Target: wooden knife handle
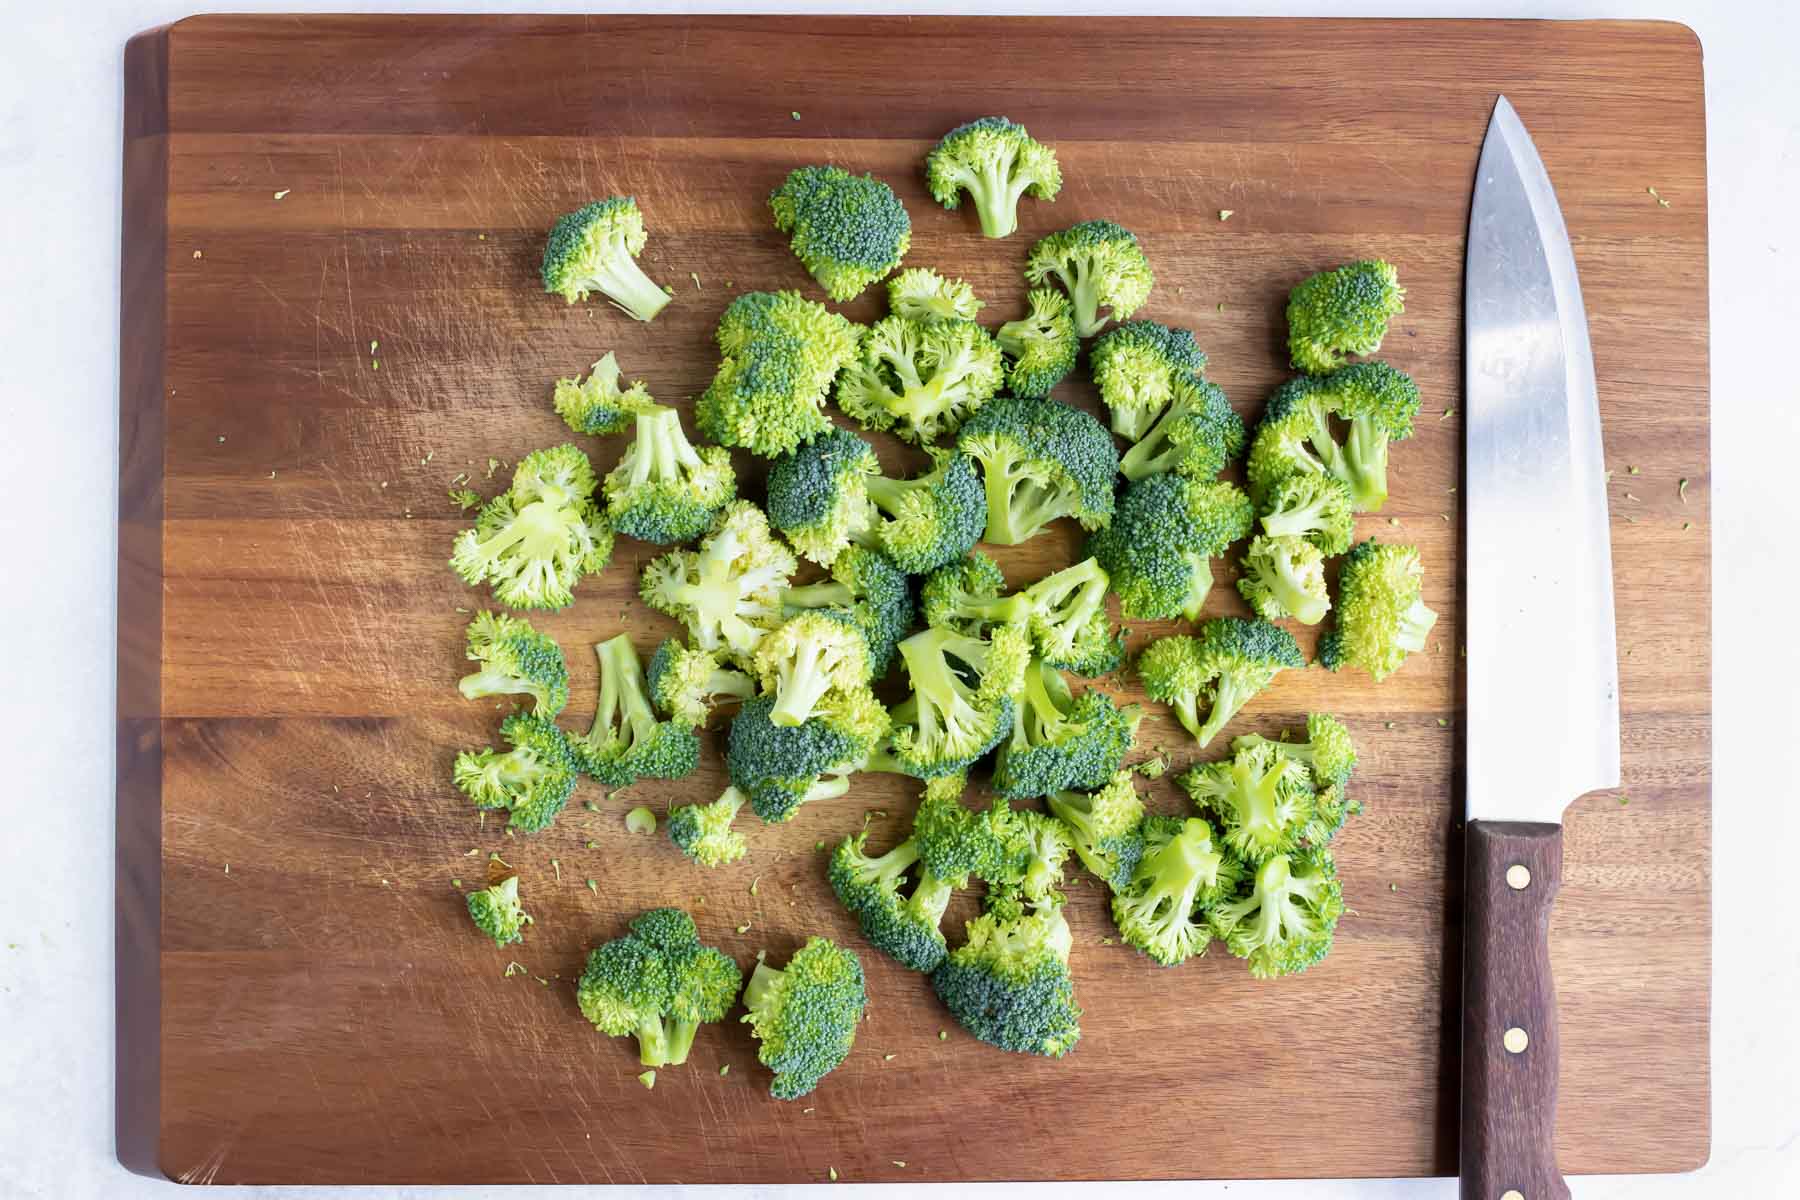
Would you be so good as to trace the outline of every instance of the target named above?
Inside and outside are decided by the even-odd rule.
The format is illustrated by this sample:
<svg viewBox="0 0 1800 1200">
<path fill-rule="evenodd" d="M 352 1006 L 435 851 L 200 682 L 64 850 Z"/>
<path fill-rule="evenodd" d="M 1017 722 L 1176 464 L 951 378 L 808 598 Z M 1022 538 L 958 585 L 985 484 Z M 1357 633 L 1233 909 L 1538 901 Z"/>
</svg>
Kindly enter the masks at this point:
<svg viewBox="0 0 1800 1200">
<path fill-rule="evenodd" d="M 1460 1162 L 1462 1200 L 1568 1200 L 1570 1192 L 1556 1166 L 1554 1145 L 1559 1043 L 1547 930 L 1553 901 L 1561 881 L 1562 827 L 1555 824 L 1474 821 L 1466 827 L 1466 848 Z"/>
</svg>

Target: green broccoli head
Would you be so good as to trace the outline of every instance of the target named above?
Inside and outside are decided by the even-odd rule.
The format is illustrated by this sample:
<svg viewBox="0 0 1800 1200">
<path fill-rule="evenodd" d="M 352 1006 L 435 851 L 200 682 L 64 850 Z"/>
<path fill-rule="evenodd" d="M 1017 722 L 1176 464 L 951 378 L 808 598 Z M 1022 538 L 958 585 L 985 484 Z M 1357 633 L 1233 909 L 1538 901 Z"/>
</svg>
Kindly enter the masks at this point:
<svg viewBox="0 0 1800 1200">
<path fill-rule="evenodd" d="M 1004 1050 L 1060 1057 L 1069 1052 L 1079 1039 L 1081 1010 L 1076 1004 L 1067 961 L 1073 938 L 1059 904 L 1002 906 L 968 922 L 966 944 L 951 952 L 931 976 L 934 989 L 961 1026 L 979 1039 Z"/>
<path fill-rule="evenodd" d="M 748 1012 L 743 1018 L 759 1041 L 759 1060 L 775 1074 L 769 1091 L 776 1099 L 791 1100 L 809 1094 L 850 1053 L 866 1002 L 864 974 L 856 955 L 817 935 L 809 939 L 780 970 L 759 961 L 743 996 Z"/>
<path fill-rule="evenodd" d="M 898 273 L 889 279 L 886 284 L 891 314 L 925 324 L 948 320 L 974 321 L 984 303 L 975 296 L 971 285 L 961 279 L 951 280 L 928 268 L 913 268 Z"/>
<path fill-rule="evenodd" d="M 860 354 L 838 378 L 834 395 L 840 410 L 869 429 L 893 430 L 902 439 L 925 446 L 956 430 L 1000 390 L 1004 374 L 1002 356 L 991 336 L 971 320 L 920 321 L 896 314 L 879 320 L 862 333 Z"/>
<path fill-rule="evenodd" d="M 1086 550 L 1108 575 L 1110 586 L 1120 599 L 1123 615 L 1136 619 L 1166 619 L 1181 616 L 1197 621 L 1212 584 L 1211 559 L 1250 531 L 1254 513 L 1248 498 L 1231 483 L 1167 474 L 1150 476 L 1129 485 L 1121 497 L 1112 525 L 1090 536 Z"/>
<path fill-rule="evenodd" d="M 850 432 L 833 427 L 772 461 L 767 476 L 767 513 L 772 526 L 783 533 L 799 553 L 829 569 L 839 554 L 870 529 L 877 515 L 867 495 L 867 477 L 879 473 L 879 465 L 870 445 Z"/>
<path fill-rule="evenodd" d="M 1217 617 L 1202 623 L 1198 637 L 1170 636 L 1151 643 L 1140 656 L 1137 669 L 1148 696 L 1168 705 L 1201 746 L 1205 746 L 1251 697 L 1269 685 L 1280 669 L 1304 667 L 1305 660 L 1291 634 L 1267 621 Z M 1202 721 L 1198 705 L 1203 696 L 1211 698 L 1210 714 Z"/>
<path fill-rule="evenodd" d="M 899 648 L 913 691 L 894 713 L 893 754 L 906 772 L 925 779 L 961 772 L 992 749 L 1010 732 L 1015 702 L 1029 658 L 1029 643 L 1022 629 L 999 627 L 985 641 L 946 629 L 930 628 L 903 641 Z"/>
<path fill-rule="evenodd" d="M 995 887 L 1017 882 L 1022 876 L 1024 863 L 1012 811 L 1004 800 L 996 799 L 985 809 L 968 809 L 961 801 L 967 786 L 967 771 L 958 771 L 926 780 L 923 796 L 914 816 L 912 839 L 916 844 L 922 869 L 929 876 L 960 887 L 973 876 Z"/>
<path fill-rule="evenodd" d="M 994 791 L 1007 798 L 1027 798 L 1100 788 L 1114 775 L 1133 743 L 1141 712 L 1135 705 L 1121 708 L 1106 694 L 1091 689 L 1076 698 L 1059 672 L 1040 659 L 1026 670 L 1023 694 L 1016 704 L 1012 737 L 1000 746 L 993 778 Z"/>
<path fill-rule="evenodd" d="M 1038 286 L 1053 278 L 1070 293 L 1076 332 L 1081 338 L 1095 335 L 1110 319 L 1125 320 L 1147 300 L 1154 281 L 1153 272 L 1134 234 L 1111 221 L 1094 220 L 1048 236 L 1034 245 L 1026 265 L 1027 282 Z M 1102 308 L 1111 310 L 1108 317 L 1099 315 Z"/>
<path fill-rule="evenodd" d="M 595 646 L 600 678 L 600 692 L 593 724 L 587 735 L 571 744 L 583 770 L 611 787 L 625 787 L 641 778 L 676 779 L 692 773 L 698 763 L 699 741 L 692 728 L 684 723 L 659 720 L 651 704 L 641 664 L 628 635 L 621 635 Z"/>
<path fill-rule="evenodd" d="M 1331 948 L 1336 924 L 1344 909 L 1341 887 L 1330 854 L 1321 849 L 1276 856 L 1261 864 L 1237 896 L 1215 905 L 1209 915 L 1215 932 L 1234 956 L 1247 959 L 1251 975 L 1261 979 L 1300 973 L 1324 958 Z"/>
<path fill-rule="evenodd" d="M 553 720 L 568 699 L 568 673 L 565 658 L 554 639 L 538 632 L 524 619 L 484 610 L 474 615 L 466 631 L 466 658 L 478 664 L 478 669 L 459 680 L 461 694 L 469 700 L 496 695 L 524 694 L 533 698 L 533 714 Z"/>
<path fill-rule="evenodd" d="M 910 969 L 929 973 L 941 963 L 948 949 L 939 924 L 954 890 L 954 882 L 937 879 L 920 865 L 917 840 L 911 837 L 883 855 L 871 856 L 867 851 L 867 830 L 845 839 L 833 852 L 827 879 L 840 902 L 857 920 L 862 933 L 871 945 Z M 905 889 L 909 875 L 914 880 L 910 894 Z"/>
<path fill-rule="evenodd" d="M 1326 556 L 1340 555 L 1349 549 L 1354 535 L 1354 508 L 1349 488 L 1334 476 L 1317 472 L 1303 471 L 1286 475 L 1266 491 L 1261 507 L 1261 522 L 1264 533 L 1273 538 L 1303 537 Z"/>
<path fill-rule="evenodd" d="M 871 679 L 865 639 L 854 626 L 827 613 L 803 612 L 789 617 L 760 642 L 750 665 L 761 689 L 776 700 L 770 717 L 778 725 L 796 726 L 811 718 L 828 691 L 865 687 Z"/>
<path fill-rule="evenodd" d="M 1243 453 L 1247 435 L 1243 420 L 1235 413 L 1221 388 L 1209 381 L 1178 377 L 1172 385 L 1169 404 L 1152 426 L 1121 456 L 1120 473 L 1133 482 L 1155 474 L 1172 472 L 1197 478 L 1212 478 Z"/>
<path fill-rule="evenodd" d="M 469 893 L 466 901 L 469 914 L 475 925 L 500 947 L 521 941 L 523 925 L 533 923 L 533 919 L 522 907 L 519 896 L 519 883 L 516 876 L 510 876 L 493 886 Z"/>
<path fill-rule="evenodd" d="M 1124 940 L 1161 965 L 1173 966 L 1204 952 L 1212 937 L 1205 914 L 1210 905 L 1234 893 L 1243 873 L 1239 865 L 1216 846 L 1213 830 L 1204 819 L 1149 816 L 1143 822 L 1144 851 L 1128 887 L 1114 892 L 1111 904 L 1113 918 Z"/>
<path fill-rule="evenodd" d="M 1054 401 L 1002 397 L 989 403 L 962 427 L 957 449 L 981 462 L 986 500 L 984 541 L 1004 545 L 1020 544 L 1060 517 L 1072 517 L 1089 531 L 1106 526 L 1114 516 L 1113 486 L 1118 469 L 1118 450 L 1102 425 L 1091 414 Z"/>
<path fill-rule="evenodd" d="M 1378 682 L 1400 667 L 1408 654 L 1422 650 L 1438 615 L 1422 601 L 1422 567 L 1416 546 L 1382 545 L 1371 538 L 1353 548 L 1343 561 L 1339 581 L 1339 597 L 1334 627 L 1319 643 L 1319 661 L 1333 672 L 1349 665 L 1366 671 Z"/>
<path fill-rule="evenodd" d="M 587 378 L 559 378 L 554 386 L 553 407 L 574 432 L 596 436 L 612 436 L 630 426 L 635 415 L 653 406 L 652 398 L 643 381 L 634 381 L 627 390 L 620 387 L 621 371 L 614 353 L 609 352 L 594 364 Z"/>
<path fill-rule="evenodd" d="M 1047 801 L 1049 809 L 1069 830 L 1072 847 L 1085 866 L 1116 892 L 1125 888 L 1133 877 L 1145 847 L 1141 826 L 1145 810 L 1137 795 L 1131 770 L 1119 770 L 1097 791 L 1092 793 L 1064 792 L 1051 795 Z"/>
<path fill-rule="evenodd" d="M 1080 341 L 1075 329 L 1072 305 L 1066 294 L 1054 288 L 1034 288 L 1027 295 L 1028 313 L 1023 317 L 1003 324 L 996 333 L 995 340 L 1007 361 L 1006 376 L 1007 387 L 1013 395 L 1033 399 L 1046 397 L 1073 369 L 1079 356 Z"/>
<path fill-rule="evenodd" d="M 1171 328 L 1149 320 L 1127 321 L 1101 335 L 1088 351 L 1089 366 L 1101 398 L 1109 411 L 1112 431 L 1134 442 L 1143 437 L 1170 402 L 1177 381 L 1197 382 L 1204 372 L 1208 357 L 1198 346 L 1191 331 Z"/>
<path fill-rule="evenodd" d="M 693 729 L 704 724 L 714 707 L 723 702 L 747 699 L 755 694 L 755 683 L 748 674 L 723 666 L 717 652 L 688 648 L 675 639 L 666 639 L 659 646 L 646 673 L 646 685 L 656 709 L 677 724 Z"/>
<path fill-rule="evenodd" d="M 1195 766 L 1176 779 L 1199 808 L 1215 816 L 1223 833 L 1223 842 L 1235 855 L 1257 864 L 1274 855 L 1285 854 L 1302 846 L 1314 810 L 1313 780 L 1309 770 L 1297 760 L 1276 753 L 1271 743 L 1246 744 L 1228 759 Z"/>
<path fill-rule="evenodd" d="M 989 116 L 961 125 L 947 133 L 926 157 L 927 183 L 933 198 L 947 209 L 958 209 L 965 190 L 974 202 L 984 236 L 994 239 L 1009 236 L 1017 229 L 1017 206 L 1023 195 L 1053 202 L 1061 188 L 1061 173 L 1054 151 L 1031 138 L 1024 127 L 1002 116 Z"/>
<path fill-rule="evenodd" d="M 558 294 L 571 304 L 585 300 L 590 293 L 599 292 L 632 318 L 649 322 L 669 303 L 670 295 L 643 272 L 636 259 L 648 240 L 643 218 L 634 198 L 616 196 L 584 206 L 558 219 L 548 235 L 540 272 L 547 293 Z"/>
<path fill-rule="evenodd" d="M 747 796 L 755 813 L 766 822 L 777 823 L 791 819 L 802 804 L 842 795 L 848 788 L 848 775 L 866 766 L 890 730 L 889 714 L 865 687 L 826 694 L 816 714 L 797 726 L 781 725 L 773 720 L 774 697 L 760 696 L 744 703 L 728 731 L 726 763 L 733 784 Z"/>
<path fill-rule="evenodd" d="M 1313 815 L 1303 836 L 1303 844 L 1309 847 L 1325 846 L 1332 840 L 1350 816 L 1361 812 L 1363 808 L 1361 801 L 1349 796 L 1345 784 L 1334 784 L 1320 789 L 1313 797 Z"/>
<path fill-rule="evenodd" d="M 552 720 L 515 712 L 503 720 L 500 733 L 511 748 L 503 754 L 490 749 L 460 752 L 454 764 L 453 783 L 479 808 L 509 812 L 509 826 L 522 832 L 537 832 L 547 827 L 563 809 L 579 778 L 579 765 L 566 737 Z"/>
<path fill-rule="evenodd" d="M 882 515 L 861 542 L 884 553 L 895 566 L 909 574 L 923 574 L 964 555 L 980 538 L 989 515 L 980 478 L 973 461 L 965 454 L 931 448 L 932 469 L 910 480 L 895 480 L 877 475 L 867 481 L 868 496 Z"/>
<path fill-rule="evenodd" d="M 1384 261 L 1359 261 L 1309 277 L 1291 291 L 1288 304 L 1289 348 L 1294 368 L 1310 373 L 1329 372 L 1341 366 L 1346 355 L 1371 355 L 1380 349 L 1391 318 L 1404 311 L 1404 289 L 1398 285 L 1396 268 Z"/>
<path fill-rule="evenodd" d="M 852 544 L 833 558 L 830 580 L 782 590 L 781 597 L 784 612 L 819 611 L 850 624 L 863 635 L 871 677 L 884 677 L 900 640 L 912 632 L 914 608 L 908 576 L 879 551 Z"/>
<path fill-rule="evenodd" d="M 1304 624 L 1313 625 L 1322 620 L 1329 609 L 1329 599 L 1324 572 L 1324 557 L 1317 546 L 1298 536 L 1273 537 L 1260 535 L 1252 539 L 1242 561 L 1242 572 L 1237 582 L 1238 591 L 1258 617 L 1272 621 L 1290 617 Z"/>
<path fill-rule="evenodd" d="M 584 574 L 598 573 L 610 559 L 614 534 L 592 502 L 595 479 L 587 456 L 571 444 L 531 452 L 517 464 L 510 487 L 481 508 L 475 527 L 457 535 L 449 565 L 470 586 L 490 582 L 495 598 L 508 608 L 560 609 L 573 602 L 573 587 Z"/>
<path fill-rule="evenodd" d="M 648 542 L 667 545 L 691 541 L 709 529 L 721 508 L 736 497 L 736 480 L 728 452 L 720 446 L 693 447 L 681 427 L 678 411 L 653 405 L 636 416 L 636 436 L 613 471 L 606 476 L 603 485 L 609 521 L 616 532 Z"/>
<path fill-rule="evenodd" d="M 910 219 L 892 188 L 868 175 L 858 177 L 835 165 L 796 168 L 770 197 L 769 204 L 778 231 L 792 235 L 791 250 L 834 301 L 847 302 L 897 268 L 911 245 Z"/>
<path fill-rule="evenodd" d="M 584 1017 L 609 1036 L 636 1036 L 643 1065 L 657 1067 L 686 1063 L 699 1024 L 720 1022 L 735 1003 L 743 980 L 737 965 L 719 950 L 701 944 L 692 919 L 680 909 L 656 909 L 642 914 L 631 922 L 630 933 L 592 950 L 577 986 L 577 1003 Z"/>
<path fill-rule="evenodd" d="M 1251 447 L 1248 470 L 1252 493 L 1260 503 L 1288 474 L 1323 473 L 1338 479 L 1348 486 L 1355 511 L 1379 512 L 1386 500 L 1389 443 L 1410 438 L 1421 397 L 1413 379 L 1382 361 L 1355 363 L 1326 375 L 1298 377 L 1283 384 L 1271 395 Z M 1331 426 L 1334 418 L 1348 424 L 1347 438 L 1340 444 Z"/>
<path fill-rule="evenodd" d="M 822 405 L 840 369 L 858 353 L 857 327 L 847 319 L 793 292 L 757 293 L 740 294 L 725 310 L 715 334 L 723 357 L 717 375 L 696 403 L 696 422 L 702 434 L 721 445 L 742 448 L 764 457 L 776 457 L 833 428 Z"/>
<path fill-rule="evenodd" d="M 792 553 L 774 536 L 762 511 L 748 501 L 735 501 L 721 510 L 710 533 L 694 551 L 676 550 L 660 556 L 645 567 L 640 582 L 640 596 L 649 607 L 682 621 L 695 645 L 704 650 L 719 652 L 745 664 L 769 629 L 778 624 L 782 615 L 780 595 L 798 564 Z"/>
<path fill-rule="evenodd" d="M 691 860 L 707 868 L 725 865 L 743 858 L 748 848 L 746 839 L 731 826 L 748 797 L 733 785 L 710 804 L 678 806 L 670 810 L 666 830 L 678 849 Z"/>
</svg>

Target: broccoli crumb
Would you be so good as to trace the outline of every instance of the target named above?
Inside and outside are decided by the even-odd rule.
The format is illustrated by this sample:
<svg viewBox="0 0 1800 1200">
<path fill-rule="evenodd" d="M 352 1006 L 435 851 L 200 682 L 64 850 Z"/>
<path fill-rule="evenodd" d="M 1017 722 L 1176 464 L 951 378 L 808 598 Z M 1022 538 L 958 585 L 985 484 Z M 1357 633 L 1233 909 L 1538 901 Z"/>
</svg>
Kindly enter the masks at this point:
<svg viewBox="0 0 1800 1200">
<path fill-rule="evenodd" d="M 815 842 L 815 851 L 822 851 L 825 847 L 825 843 L 822 839 Z"/>
<path fill-rule="evenodd" d="M 591 878 L 585 879 L 585 885 L 593 894 L 598 895 L 597 881 Z"/>
<path fill-rule="evenodd" d="M 690 276 L 697 291 L 702 289 L 702 284 L 697 272 L 690 272 Z"/>
<path fill-rule="evenodd" d="M 1384 727 L 1389 730 L 1396 728 L 1396 722 L 1392 721 L 1388 721 L 1384 723 Z"/>
<path fill-rule="evenodd" d="M 760 882 L 760 875 L 753 878 L 748 890 L 750 896 L 757 896 Z"/>
<path fill-rule="evenodd" d="M 639 806 L 629 811 L 625 818 L 625 826 L 628 832 L 635 834 L 649 834 L 654 833 L 657 826 L 657 820 L 654 813 L 647 807 Z"/>
<path fill-rule="evenodd" d="M 1670 201 L 1660 195 L 1657 189 L 1653 186 L 1647 186 L 1646 191 L 1649 196 L 1654 199 L 1659 206 L 1666 209 L 1671 207 Z"/>
<path fill-rule="evenodd" d="M 1401 525 L 1401 520 L 1397 517 L 1389 517 L 1388 524 L 1393 527 L 1397 527 Z"/>
<path fill-rule="evenodd" d="M 1390 892 L 1397 892 L 1398 888 L 1397 884 L 1390 882 Z"/>
<path fill-rule="evenodd" d="M 796 122 L 801 120 L 803 115 L 798 111 L 792 111 L 790 114 L 791 119 Z M 835 1180 L 835 1172 L 833 1172 L 833 1177 Z"/>
<path fill-rule="evenodd" d="M 1632 476 L 1637 476 L 1641 474 L 1640 468 L 1635 465 L 1630 465 L 1627 469 L 1628 474 Z"/>
<path fill-rule="evenodd" d="M 896 1168 L 904 1169 L 907 1165 L 904 1160 L 891 1160 Z"/>
<path fill-rule="evenodd" d="M 1627 794 L 1622 791 L 1619 797 L 1619 802 L 1622 807 L 1629 805 L 1629 798 Z"/>
<path fill-rule="evenodd" d="M 1692 529 L 1692 521 L 1684 521 L 1681 526 L 1682 531 L 1687 531 Z"/>
<path fill-rule="evenodd" d="M 752 923 L 747 922 L 736 927 L 736 933 L 740 935 L 746 934 L 752 927 Z"/>
<path fill-rule="evenodd" d="M 1681 478 L 1678 482 L 1678 497 L 1683 504 L 1687 504 L 1687 491 L 1690 481 L 1686 478 Z"/>
<path fill-rule="evenodd" d="M 656 1082 L 656 1072 L 652 1069 L 643 1072 L 637 1076 L 638 1081 L 647 1089 L 653 1089 Z"/>
<path fill-rule="evenodd" d="M 897 1056 L 898 1054 L 890 1053 L 883 1056 L 883 1061 L 893 1061 Z"/>
<path fill-rule="evenodd" d="M 1218 211 L 1218 219 L 1222 222 L 1229 220 L 1234 214 L 1236 210 L 1222 209 Z"/>
<path fill-rule="evenodd" d="M 947 1041 L 948 1037 L 947 1031 L 940 1029 L 938 1032 L 938 1040 L 943 1041 Z"/>
<path fill-rule="evenodd" d="M 527 968 L 515 961 L 509 961 L 503 973 L 503 978 L 510 978 L 517 974 L 528 974 Z"/>
<path fill-rule="evenodd" d="M 462 880 L 459 878 L 453 878 L 450 883 L 454 889 L 460 890 L 462 886 Z"/>
<path fill-rule="evenodd" d="M 283 189 L 273 192 L 273 200 L 280 201 L 290 194 L 291 189 Z"/>
<path fill-rule="evenodd" d="M 1441 717 L 1437 719 L 1437 724 L 1440 728 L 1447 727 L 1448 723 L 1447 719 Z"/>
<path fill-rule="evenodd" d="M 838 1180 L 838 1174 L 834 1166 L 827 1169 L 828 1171 L 829 1180 L 834 1182 Z M 794 118 L 798 119 L 798 114 L 796 113 Z"/>
<path fill-rule="evenodd" d="M 1447 407 L 1439 418 L 1439 422 L 1449 419 L 1455 415 L 1456 411 L 1455 407 Z"/>
<path fill-rule="evenodd" d="M 1641 502 L 1640 498 L 1633 494 L 1634 493 L 1626 492 L 1624 498 L 1629 501 L 1637 502 Z"/>
</svg>

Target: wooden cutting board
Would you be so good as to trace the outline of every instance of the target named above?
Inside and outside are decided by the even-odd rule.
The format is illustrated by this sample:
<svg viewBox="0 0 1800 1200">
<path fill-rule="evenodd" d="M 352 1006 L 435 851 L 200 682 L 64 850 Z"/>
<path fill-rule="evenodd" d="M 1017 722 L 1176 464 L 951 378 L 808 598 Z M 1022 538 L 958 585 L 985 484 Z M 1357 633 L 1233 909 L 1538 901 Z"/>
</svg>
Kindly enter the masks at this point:
<svg viewBox="0 0 1800 1200">
<path fill-rule="evenodd" d="M 1554 176 L 1583 274 L 1605 420 L 1621 648 L 1625 789 L 1574 805 L 1552 948 L 1563 1019 L 1560 1161 L 1569 1172 L 1682 1171 L 1707 1158 L 1710 838 L 1706 210 L 1700 45 L 1673 24 L 984 19 L 208 17 L 140 36 L 126 51 L 118 826 L 120 1158 L 134 1170 L 214 1183 L 848 1181 L 1454 1174 L 1457 1167 L 1460 293 L 1464 227 L 1477 151 L 1496 93 L 1511 96 Z M 1420 545 L 1439 622 L 1431 647 L 1382 685 L 1317 670 L 1285 674 L 1232 728 L 1273 731 L 1320 707 L 1343 714 L 1362 748 L 1361 815 L 1337 847 L 1350 907 L 1331 958 L 1300 978 L 1259 983 L 1222 953 L 1169 971 L 1113 944 L 1097 887 L 1070 886 L 1084 1040 L 1065 1061 L 1008 1056 L 962 1034 L 924 982 L 864 947 L 873 1004 L 849 1062 L 804 1102 L 773 1102 L 742 1025 L 708 1027 L 690 1063 L 642 1090 L 632 1049 L 583 1025 L 571 991 L 586 950 L 652 904 L 691 906 L 705 936 L 747 963 L 820 932 L 862 947 L 825 885 L 820 851 L 870 817 L 884 839 L 902 832 L 914 793 L 886 776 L 754 836 L 749 859 L 710 874 L 621 825 L 626 808 L 711 798 L 723 778 L 715 749 L 694 778 L 609 797 L 589 784 L 551 832 L 514 840 L 477 816 L 447 781 L 454 752 L 492 740 L 496 710 L 457 697 L 465 614 L 485 601 L 445 569 L 458 515 L 445 492 L 459 472 L 491 495 L 488 465 L 570 436 L 547 404 L 551 382 L 610 350 L 664 402 L 687 403 L 716 365 L 710 330 L 735 290 L 814 287 L 770 226 L 763 198 L 791 167 L 823 160 L 874 172 L 895 186 L 915 220 L 911 262 L 969 278 L 998 322 L 1020 311 L 1022 259 L 1036 237 L 1086 218 L 1115 218 L 1141 235 L 1158 277 L 1144 315 L 1194 329 L 1237 408 L 1252 418 L 1283 373 L 1282 299 L 1305 274 L 1363 255 L 1394 259 L 1409 293 L 1383 355 L 1416 376 L 1426 398 L 1416 437 L 1393 451 L 1393 502 L 1361 530 Z M 921 156 L 953 124 L 999 111 L 1057 147 L 1067 184 L 1055 205 L 1025 202 L 1018 236 L 994 243 L 924 193 Z M 643 264 L 676 298 L 653 325 L 543 295 L 535 277 L 545 229 L 563 211 L 612 192 L 638 196 L 652 231 Z M 541 625 L 566 646 L 577 681 L 567 720 L 585 727 L 595 694 L 590 643 L 628 629 L 646 654 L 672 626 L 632 600 L 649 548 L 622 540 L 612 567 Z M 492 850 L 517 869 L 536 922 L 522 946 L 498 952 L 469 928 L 460 891 L 481 882 Z M 1079 539 L 1062 527 L 1003 556 L 1016 581 L 1072 560 Z M 1142 730 L 1145 744 L 1182 747 L 1180 729 L 1159 710 Z M 1174 812 L 1183 800 L 1165 780 L 1149 803 Z M 604 471 L 620 446 L 586 443 Z M 1242 611 L 1227 585 L 1211 609 Z"/>
</svg>

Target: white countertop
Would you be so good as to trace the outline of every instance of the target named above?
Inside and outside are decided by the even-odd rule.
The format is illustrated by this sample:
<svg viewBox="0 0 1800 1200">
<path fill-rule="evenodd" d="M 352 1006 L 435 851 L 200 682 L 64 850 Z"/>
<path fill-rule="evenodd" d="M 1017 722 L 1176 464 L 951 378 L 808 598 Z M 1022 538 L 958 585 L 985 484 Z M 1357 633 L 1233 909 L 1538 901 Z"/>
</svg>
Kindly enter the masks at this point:
<svg viewBox="0 0 1800 1200">
<path fill-rule="evenodd" d="M 0 450 L 11 497 L 0 516 L 0 542 L 12 555 L 3 715 L 12 766 L 0 860 L 7 897 L 0 914 L 0 1196 L 77 1200 L 173 1194 L 171 1185 L 130 1176 L 115 1164 L 112 1135 L 112 840 L 119 180 L 121 48 L 131 33 L 190 14 L 195 0 L 0 0 L 9 60 L 0 72 L 0 393 L 9 445 L 33 447 L 37 458 Z M 1800 442 L 1800 375 L 1784 358 L 1799 337 L 1800 71 L 1793 56 L 1800 29 L 1793 0 L 1475 0 L 1418 0 L 1384 4 L 1309 3 L 909 5 L 913 11 L 1121 11 L 1241 14 L 1674 18 L 1695 27 L 1705 45 L 1711 206 L 1716 776 L 1712 1164 L 1694 1176 L 1571 1179 L 1576 1198 L 1772 1197 L 1800 1192 L 1800 942 L 1794 931 L 1793 839 L 1800 838 L 1792 773 L 1752 745 L 1788 747 L 1799 723 L 1789 611 L 1799 577 L 1794 453 Z M 1033 1197 L 1118 1195 L 1257 1200 L 1383 1200 L 1455 1196 L 1455 1182 L 1443 1181 L 1030 1187 Z M 228 0 L 219 7 L 240 11 L 705 9 L 792 10 L 805 5 L 394 3 Z M 478 1189 L 384 1188 L 341 1193 L 376 1200 L 479 1195 Z M 884 1195 L 1025 1194 L 1025 1187 L 889 1188 Z M 778 1196 L 790 1189 L 686 1189 L 680 1195 Z M 322 1197 L 337 1189 L 267 1189 L 243 1195 Z"/>
</svg>

